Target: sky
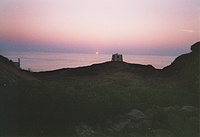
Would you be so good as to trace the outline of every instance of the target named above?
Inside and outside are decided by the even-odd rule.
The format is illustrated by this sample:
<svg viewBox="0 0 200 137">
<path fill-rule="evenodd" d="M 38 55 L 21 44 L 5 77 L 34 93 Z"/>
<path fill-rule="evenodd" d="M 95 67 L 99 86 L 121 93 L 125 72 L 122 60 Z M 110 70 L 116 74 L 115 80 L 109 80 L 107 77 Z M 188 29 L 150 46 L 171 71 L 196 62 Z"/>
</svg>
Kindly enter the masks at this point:
<svg viewBox="0 0 200 137">
<path fill-rule="evenodd" d="M 0 0 L 0 53 L 12 50 L 17 51 L 29 50 L 38 51 L 53 51 L 84 53 L 94 53 L 97 51 L 100 53 L 111 53 L 118 52 L 124 54 L 176 55 L 184 52 L 189 51 L 191 45 L 200 40 L 200 0 Z"/>
</svg>

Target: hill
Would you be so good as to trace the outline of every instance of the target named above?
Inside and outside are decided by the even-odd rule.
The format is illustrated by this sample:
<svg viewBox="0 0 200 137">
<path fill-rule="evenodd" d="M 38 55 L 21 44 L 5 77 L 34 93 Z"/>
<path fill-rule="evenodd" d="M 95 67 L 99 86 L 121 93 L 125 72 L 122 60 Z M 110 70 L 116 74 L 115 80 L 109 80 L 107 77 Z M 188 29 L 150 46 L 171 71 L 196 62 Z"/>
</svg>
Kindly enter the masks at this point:
<svg viewBox="0 0 200 137">
<path fill-rule="evenodd" d="M 167 77 L 171 79 L 175 79 L 181 83 L 182 83 L 182 87 L 183 86 L 187 85 L 189 88 L 198 88 L 200 84 L 200 42 L 197 42 L 191 46 L 191 52 L 186 54 L 181 55 L 174 60 L 171 64 L 172 65 L 166 66 L 168 67 L 163 68 L 162 73 L 162 75 Z"/>
<path fill-rule="evenodd" d="M 200 65 L 200 42 L 197 42 L 191 46 L 191 50 L 192 50 L 190 53 L 184 54 L 178 57 L 168 66 L 163 69 L 163 73 L 166 73 L 168 75 L 178 75 L 187 78 L 187 77 L 190 78 L 193 76 L 197 76 L 199 75 Z"/>
<path fill-rule="evenodd" d="M 0 82 L 6 84 L 11 83 L 15 83 L 19 80 L 36 80 L 36 78 L 30 73 L 17 68 L 11 60 L 9 60 L 6 58 L 0 55 Z"/>
<path fill-rule="evenodd" d="M 178 57 L 172 64 L 161 70 L 156 69 L 149 65 L 132 64 L 124 62 L 107 62 L 84 67 L 74 68 L 65 68 L 57 70 L 37 73 L 28 72 L 18 69 L 7 59 L 1 56 L 0 59 L 0 78 L 1 82 L 12 83 L 6 85 L 2 84 L 0 87 L 0 102 L 1 106 L 0 113 L 0 136 L 50 136 L 89 137 L 119 137 L 123 136 L 130 137 L 134 136 L 143 137 L 149 136 L 152 137 L 164 136 L 175 137 L 199 137 L 199 76 L 199 42 L 192 46 L 192 52 Z"/>
<path fill-rule="evenodd" d="M 51 71 L 40 72 L 36 72 L 35 75 L 40 77 L 41 78 L 47 78 L 52 79 L 57 78 L 76 77 L 88 77 L 92 76 L 95 77 L 99 76 L 112 75 L 118 73 L 132 73 L 145 76 L 146 75 L 151 75 L 155 74 L 158 70 L 153 67 L 154 66 L 148 65 L 132 64 L 124 62 L 115 62 L 109 61 L 111 62 L 107 62 L 98 64 L 94 64 L 90 66 L 81 67 L 73 68 L 65 68 L 57 70 Z"/>
</svg>

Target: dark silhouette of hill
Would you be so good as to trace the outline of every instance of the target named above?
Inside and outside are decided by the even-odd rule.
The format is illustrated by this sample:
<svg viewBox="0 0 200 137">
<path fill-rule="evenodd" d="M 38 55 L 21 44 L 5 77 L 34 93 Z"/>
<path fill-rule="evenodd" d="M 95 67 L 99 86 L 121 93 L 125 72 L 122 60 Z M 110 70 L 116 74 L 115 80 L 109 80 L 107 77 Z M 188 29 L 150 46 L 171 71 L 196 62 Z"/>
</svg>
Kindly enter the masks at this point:
<svg viewBox="0 0 200 137">
<path fill-rule="evenodd" d="M 36 78 L 30 73 L 17 68 L 11 60 L 9 60 L 6 58 L 0 55 L 0 79 L 1 83 L 5 83 L 3 82 L 10 83 L 14 83 L 19 80 L 36 80 Z"/>
<path fill-rule="evenodd" d="M 112 74 L 120 72 L 123 73 L 133 73 L 145 75 L 157 73 L 155 72 L 159 71 L 152 66 L 153 65 L 148 65 L 132 64 L 124 62 L 115 62 L 110 61 L 110 62 L 101 63 L 97 64 L 94 64 L 90 66 L 81 67 L 73 68 L 65 68 L 57 70 L 50 71 L 40 72 L 35 73 L 37 76 L 49 78 L 58 77 L 56 78 L 60 77 L 77 76 L 95 76 Z"/>
<path fill-rule="evenodd" d="M 174 60 L 170 65 L 162 69 L 163 70 L 155 69 L 152 65 L 130 64 L 132 63 L 122 62 L 113 62 L 111 61 L 103 63 L 95 64 L 88 66 L 73 68 L 65 68 L 51 71 L 37 72 L 33 73 L 25 71 L 18 69 L 14 66 L 13 62 L 2 56 L 0 56 L 0 64 L 1 82 L 2 80 L 11 81 L 9 82 L 15 81 L 19 79 L 29 79 L 31 80 L 36 78 L 32 76 L 34 75 L 40 78 L 62 78 L 74 76 L 79 76 L 77 77 L 86 76 L 94 76 L 112 74 L 120 72 L 123 73 L 133 73 L 144 76 L 153 75 L 158 75 L 170 77 L 177 77 L 175 76 L 181 77 L 187 79 L 191 79 L 195 80 L 199 78 L 200 63 L 200 56 L 199 58 L 200 52 L 200 42 L 194 43 L 191 47 L 192 52 L 185 54 L 181 55 Z"/>
<path fill-rule="evenodd" d="M 182 82 L 183 86 L 186 85 L 191 85 L 188 87 L 192 88 L 195 87 L 199 87 L 200 79 L 200 42 L 197 42 L 191 46 L 191 50 L 193 50 L 189 53 L 181 55 L 174 60 L 170 65 L 162 69 L 164 70 L 160 71 L 162 72 L 162 76 L 165 76 L 169 78 L 173 78 L 177 80 L 178 81 Z"/>
<path fill-rule="evenodd" d="M 199 42 L 191 46 L 192 52 L 180 56 L 170 65 L 161 70 L 155 68 L 150 65 L 131 64 L 124 62 L 107 62 L 84 67 L 72 68 L 67 68 L 51 71 L 32 73 L 16 68 L 13 63 L 4 57 L 0 56 L 0 130 L 0 136 L 75 136 L 85 136 L 104 137 L 125 136 L 129 137 L 134 136 L 149 136 L 154 137 L 158 136 L 187 137 L 199 137 Z"/>
<path fill-rule="evenodd" d="M 174 60 L 171 64 L 171 65 L 168 66 L 163 69 L 163 73 L 165 73 L 171 75 L 182 75 L 184 76 L 195 75 L 199 74 L 200 68 L 199 69 L 200 63 L 200 42 L 198 42 L 196 43 L 191 46 L 191 50 L 193 50 L 189 53 L 181 55 Z"/>
<path fill-rule="evenodd" d="M 1 82 L 2 80 L 11 81 L 15 81 L 19 79 L 29 79 L 31 80 L 36 78 L 32 75 L 38 76 L 41 78 L 61 78 L 73 76 L 91 76 L 108 74 L 112 74 L 120 72 L 123 73 L 133 73 L 138 74 L 143 76 L 148 75 L 154 75 L 161 74 L 161 76 L 170 76 L 174 77 L 177 76 L 188 79 L 195 79 L 199 78 L 200 63 L 200 42 L 194 43 L 191 47 L 192 52 L 185 54 L 181 55 L 174 60 L 170 65 L 162 69 L 163 70 L 155 69 L 152 65 L 130 64 L 132 63 L 122 62 L 117 62 L 111 61 L 103 63 L 95 64 L 88 66 L 73 68 L 65 68 L 51 71 L 37 72 L 32 73 L 23 70 L 17 69 L 13 63 L 13 62 L 2 56 L 0 56 L 0 64 Z"/>
</svg>

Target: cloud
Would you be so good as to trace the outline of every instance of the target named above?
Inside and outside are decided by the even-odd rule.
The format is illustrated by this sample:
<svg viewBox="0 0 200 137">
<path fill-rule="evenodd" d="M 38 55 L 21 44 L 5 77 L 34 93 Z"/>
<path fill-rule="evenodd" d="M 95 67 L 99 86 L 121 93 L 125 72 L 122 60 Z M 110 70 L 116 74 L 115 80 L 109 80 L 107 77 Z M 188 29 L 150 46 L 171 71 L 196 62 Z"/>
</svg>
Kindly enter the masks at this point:
<svg viewBox="0 0 200 137">
<path fill-rule="evenodd" d="M 189 29 L 182 29 L 181 31 L 189 33 L 194 33 L 196 31 Z"/>
</svg>

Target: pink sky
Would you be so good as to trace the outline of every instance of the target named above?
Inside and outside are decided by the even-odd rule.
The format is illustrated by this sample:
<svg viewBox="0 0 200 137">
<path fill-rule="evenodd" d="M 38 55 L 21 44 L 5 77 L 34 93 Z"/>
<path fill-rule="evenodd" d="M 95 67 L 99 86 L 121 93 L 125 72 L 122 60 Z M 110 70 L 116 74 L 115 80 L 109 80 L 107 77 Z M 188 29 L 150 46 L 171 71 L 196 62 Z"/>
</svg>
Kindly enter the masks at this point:
<svg viewBox="0 0 200 137">
<path fill-rule="evenodd" d="M 158 51 L 167 50 L 166 52 L 176 49 L 184 49 L 200 39 L 200 15 L 199 0 L 0 0 L 0 40 L 30 43 L 54 43 L 50 45 L 44 45 L 48 48 L 65 48 L 75 45 L 79 48 L 86 49 L 98 50 L 105 53 L 107 49 L 112 52 L 116 51 L 121 52 L 132 51 L 136 50 L 141 51 L 146 49 L 151 50 L 157 49 Z"/>
</svg>

